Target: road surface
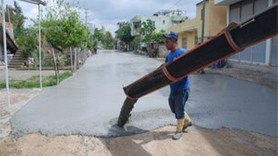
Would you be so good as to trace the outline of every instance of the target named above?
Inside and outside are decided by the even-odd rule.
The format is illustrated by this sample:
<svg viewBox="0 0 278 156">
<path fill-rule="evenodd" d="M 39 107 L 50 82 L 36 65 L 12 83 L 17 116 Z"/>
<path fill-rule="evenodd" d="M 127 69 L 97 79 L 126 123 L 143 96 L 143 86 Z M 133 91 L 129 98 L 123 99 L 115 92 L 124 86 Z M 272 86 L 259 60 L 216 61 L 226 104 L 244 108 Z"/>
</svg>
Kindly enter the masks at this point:
<svg viewBox="0 0 278 156">
<path fill-rule="evenodd" d="M 122 53 L 114 51 L 102 51 L 88 59 L 83 67 L 70 78 L 63 82 L 58 86 L 46 88 L 12 117 L 11 121 L 12 129 L 12 133 L 19 136 L 32 133 L 39 133 L 50 136 L 78 134 L 82 135 L 107 137 L 125 135 L 145 132 L 163 126 L 176 123 L 174 116 L 170 111 L 167 102 L 169 91 L 168 86 L 139 99 L 135 106 L 129 121 L 123 129 L 116 126 L 117 118 L 125 98 L 125 95 L 122 89 L 123 85 L 127 85 L 148 73 L 152 71 L 160 65 L 161 61 L 154 59 L 128 53 Z M 215 129 L 223 127 L 243 129 L 273 136 L 277 136 L 277 90 L 245 81 L 238 80 L 225 76 L 209 74 L 201 75 L 195 74 L 190 76 L 191 88 L 190 97 L 188 102 L 186 108 L 195 125 Z"/>
</svg>

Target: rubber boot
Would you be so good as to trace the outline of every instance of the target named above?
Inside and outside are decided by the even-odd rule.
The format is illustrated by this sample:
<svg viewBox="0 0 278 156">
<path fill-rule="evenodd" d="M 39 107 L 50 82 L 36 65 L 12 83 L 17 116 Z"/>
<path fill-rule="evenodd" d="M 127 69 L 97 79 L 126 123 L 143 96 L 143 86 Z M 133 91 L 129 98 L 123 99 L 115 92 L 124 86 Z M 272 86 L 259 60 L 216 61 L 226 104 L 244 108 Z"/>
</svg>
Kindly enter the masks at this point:
<svg viewBox="0 0 278 156">
<path fill-rule="evenodd" d="M 190 118 L 186 112 L 185 111 L 184 123 L 182 131 L 185 132 L 186 132 L 186 128 L 190 127 L 191 125 L 192 127 L 192 123 Z"/>
<path fill-rule="evenodd" d="M 177 128 L 175 134 L 174 134 L 172 139 L 175 140 L 179 140 L 182 136 L 182 131 L 184 123 L 184 118 L 180 119 L 178 119 L 177 122 Z"/>
</svg>

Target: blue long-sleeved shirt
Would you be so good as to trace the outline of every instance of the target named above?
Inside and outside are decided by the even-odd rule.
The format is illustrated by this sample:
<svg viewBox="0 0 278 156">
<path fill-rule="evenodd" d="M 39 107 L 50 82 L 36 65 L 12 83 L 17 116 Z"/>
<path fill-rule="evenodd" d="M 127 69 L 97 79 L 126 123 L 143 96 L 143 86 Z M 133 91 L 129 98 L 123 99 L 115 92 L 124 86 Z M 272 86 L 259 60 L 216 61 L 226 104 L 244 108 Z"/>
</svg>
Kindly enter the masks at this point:
<svg viewBox="0 0 278 156">
<path fill-rule="evenodd" d="M 172 93 L 178 91 L 180 91 L 184 89 L 188 89 L 190 85 L 189 84 L 189 80 L 188 76 L 176 82 L 171 84 L 170 86 L 171 90 Z M 166 57 L 165 62 L 168 63 L 172 61 L 181 55 L 187 52 L 187 50 L 182 48 L 177 48 L 176 50 L 169 53 Z"/>
</svg>

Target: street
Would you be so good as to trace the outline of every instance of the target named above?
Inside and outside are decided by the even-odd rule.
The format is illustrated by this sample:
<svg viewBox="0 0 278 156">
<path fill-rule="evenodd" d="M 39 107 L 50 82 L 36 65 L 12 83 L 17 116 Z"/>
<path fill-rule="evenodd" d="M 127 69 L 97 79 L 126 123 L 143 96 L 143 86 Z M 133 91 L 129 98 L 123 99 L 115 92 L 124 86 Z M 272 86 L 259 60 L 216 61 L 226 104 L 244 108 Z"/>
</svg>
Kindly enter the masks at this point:
<svg viewBox="0 0 278 156">
<path fill-rule="evenodd" d="M 167 100 L 169 92 L 169 87 L 163 88 L 144 97 L 140 98 L 133 109 L 131 117 L 124 129 L 118 128 L 115 124 L 125 97 L 122 87 L 129 84 L 155 69 L 161 64 L 161 61 L 130 53 L 124 53 L 112 51 L 101 51 L 96 55 L 88 59 L 83 67 L 75 74 L 70 78 L 58 86 L 46 88 L 36 97 L 32 100 L 12 117 L 11 121 L 12 129 L 12 134 L 20 136 L 32 133 L 40 133 L 49 136 L 79 134 L 79 135 L 100 136 L 106 137 L 132 134 L 146 132 L 165 125 L 176 124 L 174 116 L 169 110 Z M 225 76 L 209 74 L 202 75 L 198 74 L 194 74 L 190 76 L 191 88 L 190 97 L 188 102 L 186 108 L 193 121 L 193 124 L 202 127 L 216 129 L 223 127 L 241 129 L 273 136 L 277 136 L 277 98 L 277 90 L 252 83 L 235 79 Z"/>
</svg>

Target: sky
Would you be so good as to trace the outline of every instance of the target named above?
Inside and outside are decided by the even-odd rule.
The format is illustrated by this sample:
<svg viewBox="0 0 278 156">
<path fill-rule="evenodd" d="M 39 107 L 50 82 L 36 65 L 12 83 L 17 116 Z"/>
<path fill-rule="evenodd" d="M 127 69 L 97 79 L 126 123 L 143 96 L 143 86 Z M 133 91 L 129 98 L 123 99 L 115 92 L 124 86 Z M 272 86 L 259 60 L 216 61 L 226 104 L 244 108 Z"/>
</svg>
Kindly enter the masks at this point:
<svg viewBox="0 0 278 156">
<path fill-rule="evenodd" d="M 100 29 L 103 25 L 105 27 L 106 31 L 110 31 L 114 36 L 114 32 L 118 29 L 117 23 L 123 21 L 129 21 L 135 16 L 139 15 L 148 16 L 152 16 L 156 12 L 163 10 L 170 10 L 179 9 L 185 11 L 185 15 L 186 15 L 190 18 L 195 18 L 196 4 L 203 0 L 79 0 L 78 6 L 73 6 L 79 8 L 80 16 L 81 20 L 85 23 L 85 12 L 87 9 L 87 23 L 91 24 L 93 28 L 94 26 Z M 4 4 L 13 5 L 13 1 L 17 1 L 22 8 L 25 16 L 30 19 L 36 17 L 38 13 L 38 6 L 17 0 L 5 0 Z M 27 20 L 25 25 L 30 25 L 32 21 Z M 53 1 L 49 0 L 47 1 Z"/>
</svg>

